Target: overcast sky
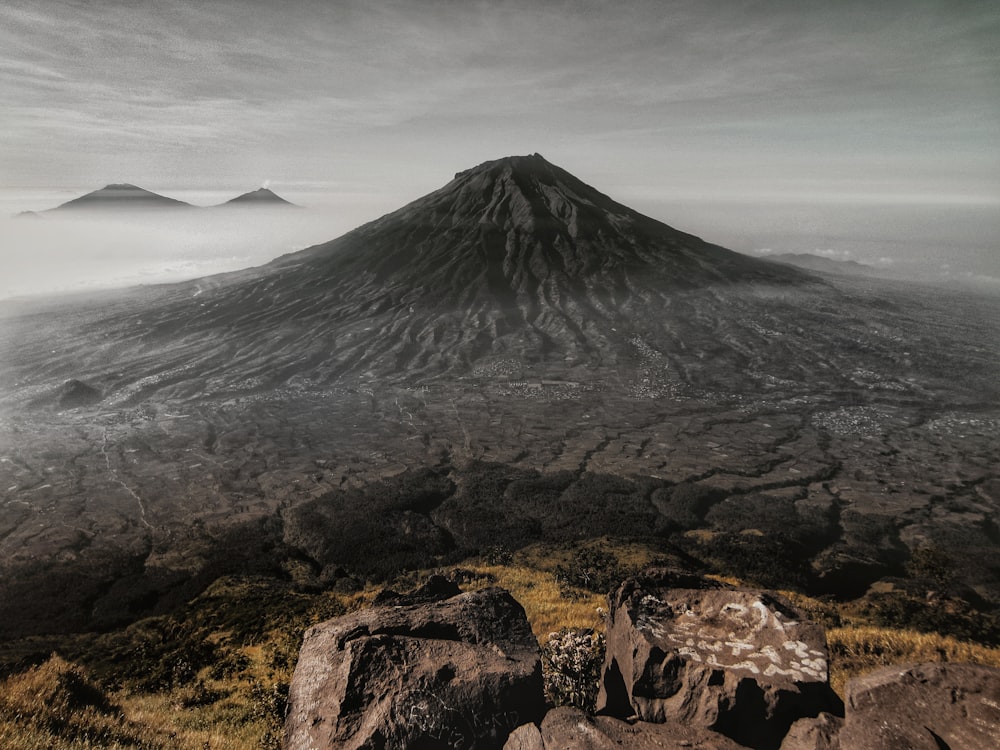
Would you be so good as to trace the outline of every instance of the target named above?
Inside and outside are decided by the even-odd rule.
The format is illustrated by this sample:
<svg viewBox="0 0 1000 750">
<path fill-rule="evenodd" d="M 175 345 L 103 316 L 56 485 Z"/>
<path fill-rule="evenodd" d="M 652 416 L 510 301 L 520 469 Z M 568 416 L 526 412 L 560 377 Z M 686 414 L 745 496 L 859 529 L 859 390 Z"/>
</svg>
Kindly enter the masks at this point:
<svg viewBox="0 0 1000 750">
<path fill-rule="evenodd" d="M 1000 203 L 1000 3 L 952 0 L 721 2 L 497 2 L 441 1 L 365 2 L 3 0 L 0 17 L 0 187 L 87 190 L 111 182 L 130 181 L 154 190 L 245 190 L 268 181 L 279 193 L 312 190 L 355 196 L 393 193 L 389 207 L 437 188 L 456 171 L 508 154 L 538 152 L 624 202 L 748 196 L 760 199 Z"/>
</svg>

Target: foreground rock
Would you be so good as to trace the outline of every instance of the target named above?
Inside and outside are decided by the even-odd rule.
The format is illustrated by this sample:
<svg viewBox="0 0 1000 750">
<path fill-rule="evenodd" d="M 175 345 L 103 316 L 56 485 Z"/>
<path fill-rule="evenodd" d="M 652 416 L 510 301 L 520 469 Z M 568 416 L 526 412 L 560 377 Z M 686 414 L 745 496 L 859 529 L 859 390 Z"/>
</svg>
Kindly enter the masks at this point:
<svg viewBox="0 0 1000 750">
<path fill-rule="evenodd" d="M 839 738 L 845 719 L 826 713 L 822 713 L 815 717 L 802 719 L 793 724 L 781 745 L 781 750 L 840 750 L 841 746 Z"/>
<path fill-rule="evenodd" d="M 702 729 L 674 724 L 653 724 L 641 722 L 627 722 L 607 716 L 589 717 L 577 708 L 563 707 L 549 711 L 539 728 L 532 724 L 519 727 L 510 737 L 503 750 L 619 750 L 624 747 L 633 750 L 660 750 L 664 748 L 697 748 L 701 750 L 741 750 L 741 746 L 724 736 Z"/>
<path fill-rule="evenodd" d="M 493 588 L 462 594 L 456 586 L 439 578 L 411 597 L 385 597 L 374 607 L 319 624 L 307 631 L 290 688 L 284 747 L 288 750 L 326 750 L 330 748 L 501 748 L 513 728 L 542 718 L 545 706 L 537 644 L 521 606 L 503 589 Z"/>
<path fill-rule="evenodd" d="M 1000 670 L 976 665 L 932 663 L 928 664 L 888 667 L 852 681 L 847 686 L 846 719 L 838 740 L 841 750 L 887 750 L 901 748 L 916 750 L 994 750 L 1000 746 Z"/>
<path fill-rule="evenodd" d="M 827 654 L 824 631 L 781 598 L 759 592 L 733 589 L 670 588 L 673 582 L 662 574 L 627 581 L 612 595 L 604 672 L 597 704 L 598 712 L 621 718 L 636 717 L 647 722 L 671 722 L 717 731 L 748 747 L 777 748 L 794 721 L 824 712 L 841 713 L 841 703 L 828 685 Z"/>
</svg>

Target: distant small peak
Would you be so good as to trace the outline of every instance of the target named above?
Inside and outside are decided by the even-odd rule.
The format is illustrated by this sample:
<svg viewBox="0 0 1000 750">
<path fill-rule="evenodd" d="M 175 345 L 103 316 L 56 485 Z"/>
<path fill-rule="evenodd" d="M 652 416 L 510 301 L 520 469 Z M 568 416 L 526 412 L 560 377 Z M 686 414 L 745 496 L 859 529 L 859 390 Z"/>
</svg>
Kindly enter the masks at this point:
<svg viewBox="0 0 1000 750">
<path fill-rule="evenodd" d="M 294 206 L 295 205 L 278 195 L 267 187 L 261 187 L 257 189 L 240 195 L 228 201 L 223 205 L 257 204 L 266 203 L 270 204 Z"/>
<path fill-rule="evenodd" d="M 102 190 L 127 190 L 147 192 L 142 188 L 130 183 L 113 183 L 105 186 Z"/>
</svg>

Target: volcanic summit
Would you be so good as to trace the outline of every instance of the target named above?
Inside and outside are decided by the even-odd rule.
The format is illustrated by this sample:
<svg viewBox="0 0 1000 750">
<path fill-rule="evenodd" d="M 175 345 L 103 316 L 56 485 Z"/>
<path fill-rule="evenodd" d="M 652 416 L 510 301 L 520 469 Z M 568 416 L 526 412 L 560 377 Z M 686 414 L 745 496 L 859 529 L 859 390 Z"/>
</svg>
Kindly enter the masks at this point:
<svg viewBox="0 0 1000 750">
<path fill-rule="evenodd" d="M 301 264 L 312 271 L 351 272 L 390 286 L 410 286 L 412 293 L 459 303 L 487 294 L 504 307 L 523 307 L 528 315 L 533 305 L 542 306 L 546 297 L 569 287 L 601 297 L 622 296 L 630 286 L 668 286 L 676 289 L 755 281 L 783 284 L 800 282 L 807 278 L 702 241 L 643 215 L 615 201 L 535 153 L 490 161 L 458 174 L 442 188 L 340 238 L 281 261 L 280 265 Z"/>
</svg>

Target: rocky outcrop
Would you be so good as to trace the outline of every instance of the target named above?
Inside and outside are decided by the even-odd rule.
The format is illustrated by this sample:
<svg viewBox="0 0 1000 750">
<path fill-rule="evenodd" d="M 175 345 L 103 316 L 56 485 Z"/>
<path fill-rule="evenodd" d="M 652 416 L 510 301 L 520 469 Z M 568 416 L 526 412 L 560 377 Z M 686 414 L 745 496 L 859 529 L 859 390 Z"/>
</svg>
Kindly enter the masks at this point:
<svg viewBox="0 0 1000 750">
<path fill-rule="evenodd" d="M 540 721 L 545 709 L 537 644 L 521 606 L 506 592 L 496 587 L 462 594 L 453 583 L 436 577 L 412 596 L 386 595 L 374 607 L 322 623 L 307 630 L 290 689 L 284 748 L 288 750 L 325 750 L 335 748 L 402 748 L 435 747 L 481 749 L 502 747 L 510 732 L 522 723 Z"/>
<path fill-rule="evenodd" d="M 793 724 L 781 745 L 781 750 L 841 750 L 839 735 L 844 723 L 843 718 L 826 713 L 822 713 L 815 717 L 801 719 Z"/>
<path fill-rule="evenodd" d="M 624 747 L 633 750 L 660 750 L 664 748 L 697 748 L 701 750 L 740 750 L 741 746 L 724 736 L 704 729 L 676 724 L 654 724 L 642 722 L 627 722 L 607 716 L 590 717 L 577 708 L 563 707 L 548 712 L 540 727 L 529 725 L 519 727 L 510 737 L 503 750 L 619 750 Z"/>
<path fill-rule="evenodd" d="M 63 409 L 69 409 L 92 405 L 102 399 L 101 391 L 77 379 L 73 379 L 66 382 L 61 388 L 58 395 L 58 406 Z"/>
<path fill-rule="evenodd" d="M 609 597 L 611 609 L 597 717 L 570 706 L 545 711 L 537 646 L 521 606 L 499 587 L 462 594 L 455 583 L 438 575 L 412 594 L 381 593 L 371 608 L 318 625 L 307 632 L 291 686 L 284 750 L 326 750 L 332 748 L 502 748 L 506 750 L 599 750 L 683 747 L 707 750 L 896 750 L 985 750 L 1000 747 L 1000 669 L 958 664 L 927 664 L 887 668 L 847 683 L 847 710 L 828 686 L 824 631 L 784 599 L 773 594 L 732 587 L 659 570 L 625 582 Z"/>
<path fill-rule="evenodd" d="M 509 736 L 502 750 L 544 750 L 544 745 L 539 728 L 534 724 L 529 724 L 522 725 L 513 731 Z"/>
<path fill-rule="evenodd" d="M 1000 746 L 1000 670 L 972 665 L 937 663 L 886 668 L 848 683 L 846 719 L 825 712 L 795 721 L 780 746 L 780 750 L 990 750 Z M 606 716 L 589 717 L 575 708 L 557 708 L 549 712 L 539 726 L 531 724 L 521 726 L 511 734 L 503 750 L 598 750 L 676 747 L 728 750 L 757 745 L 743 745 L 713 731 L 677 723 L 654 724 L 636 720 L 626 721 Z"/>
<path fill-rule="evenodd" d="M 751 748 L 777 748 L 794 721 L 826 711 L 840 712 L 840 702 L 828 683 L 826 642 L 822 627 L 809 621 L 788 602 L 776 596 L 756 591 L 725 588 L 670 588 L 671 578 L 656 574 L 625 582 L 611 597 L 606 656 L 597 713 L 649 722 L 671 722 L 717 731 Z"/>
<path fill-rule="evenodd" d="M 976 665 L 934 663 L 888 667 L 849 682 L 847 687 L 845 723 L 839 737 L 839 750 L 887 750 L 901 748 L 913 750 L 993 750 L 1000 746 L 1000 670 Z"/>
</svg>

